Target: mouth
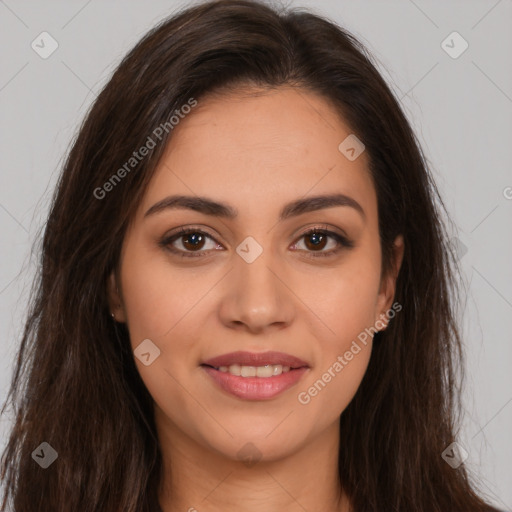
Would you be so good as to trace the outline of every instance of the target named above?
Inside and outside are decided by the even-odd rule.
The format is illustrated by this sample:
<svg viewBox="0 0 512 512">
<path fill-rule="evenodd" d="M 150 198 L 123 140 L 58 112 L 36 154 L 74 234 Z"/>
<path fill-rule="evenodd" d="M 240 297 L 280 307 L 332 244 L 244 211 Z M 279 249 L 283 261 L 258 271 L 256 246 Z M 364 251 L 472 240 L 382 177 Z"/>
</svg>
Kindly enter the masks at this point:
<svg viewBox="0 0 512 512">
<path fill-rule="evenodd" d="M 297 357 L 278 352 L 255 353 L 245 352 L 235 352 L 209 359 L 200 365 L 213 380 L 218 387 L 232 396 L 246 400 L 266 400 L 274 397 L 296 384 L 309 369 L 309 365 Z"/>
</svg>

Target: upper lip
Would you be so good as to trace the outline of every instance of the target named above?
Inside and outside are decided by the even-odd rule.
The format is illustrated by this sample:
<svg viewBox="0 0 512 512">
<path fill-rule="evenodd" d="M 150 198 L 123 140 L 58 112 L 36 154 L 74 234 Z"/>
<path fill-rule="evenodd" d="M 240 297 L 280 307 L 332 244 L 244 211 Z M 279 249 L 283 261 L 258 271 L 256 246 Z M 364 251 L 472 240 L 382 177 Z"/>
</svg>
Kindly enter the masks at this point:
<svg viewBox="0 0 512 512">
<path fill-rule="evenodd" d="M 238 351 L 216 356 L 205 361 L 201 364 L 211 366 L 217 368 L 221 366 L 229 366 L 233 364 L 238 364 L 242 366 L 252 366 L 279 365 L 288 366 L 292 368 L 309 367 L 306 362 L 292 355 L 280 352 L 272 351 L 261 353 L 257 353 L 242 351 Z"/>
</svg>

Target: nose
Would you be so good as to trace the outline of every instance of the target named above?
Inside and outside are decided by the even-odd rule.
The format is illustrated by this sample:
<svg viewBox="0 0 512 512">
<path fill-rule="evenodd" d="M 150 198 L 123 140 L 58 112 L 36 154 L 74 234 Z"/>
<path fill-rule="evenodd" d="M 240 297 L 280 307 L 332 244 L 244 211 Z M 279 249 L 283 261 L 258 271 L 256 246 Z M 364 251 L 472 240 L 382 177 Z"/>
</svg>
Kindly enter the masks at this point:
<svg viewBox="0 0 512 512">
<path fill-rule="evenodd" d="M 236 254 L 233 262 L 234 266 L 228 276 L 219 310 L 220 320 L 229 328 L 248 331 L 252 333 L 262 333 L 267 331 L 283 329 L 290 325 L 293 320 L 295 312 L 294 300 L 295 296 L 286 283 L 286 273 L 275 257 L 273 258 L 270 250 L 263 250 L 259 257 L 250 263 Z"/>
</svg>

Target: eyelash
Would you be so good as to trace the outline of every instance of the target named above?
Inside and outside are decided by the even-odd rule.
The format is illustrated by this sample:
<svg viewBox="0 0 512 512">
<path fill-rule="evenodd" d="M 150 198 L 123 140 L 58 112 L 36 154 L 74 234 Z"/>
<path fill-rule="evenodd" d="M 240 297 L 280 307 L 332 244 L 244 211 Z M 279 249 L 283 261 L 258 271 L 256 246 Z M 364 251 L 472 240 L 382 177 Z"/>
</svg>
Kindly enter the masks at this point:
<svg viewBox="0 0 512 512">
<path fill-rule="evenodd" d="M 190 251 L 183 251 L 172 247 L 171 244 L 176 240 L 188 234 L 199 234 L 204 235 L 217 242 L 210 234 L 200 229 L 190 228 L 181 228 L 179 231 L 169 236 L 165 236 L 158 242 L 159 246 L 183 258 L 193 257 L 204 257 L 208 251 L 201 250 L 195 253 Z M 330 257 L 335 255 L 344 248 L 349 249 L 354 247 L 354 243 L 345 237 L 326 228 L 314 227 L 303 233 L 299 237 L 299 241 L 303 238 L 314 233 L 325 235 L 335 239 L 339 244 L 337 248 L 329 251 L 323 251 L 319 252 L 313 251 L 306 251 L 314 254 L 308 257 L 316 258 L 319 257 Z"/>
</svg>

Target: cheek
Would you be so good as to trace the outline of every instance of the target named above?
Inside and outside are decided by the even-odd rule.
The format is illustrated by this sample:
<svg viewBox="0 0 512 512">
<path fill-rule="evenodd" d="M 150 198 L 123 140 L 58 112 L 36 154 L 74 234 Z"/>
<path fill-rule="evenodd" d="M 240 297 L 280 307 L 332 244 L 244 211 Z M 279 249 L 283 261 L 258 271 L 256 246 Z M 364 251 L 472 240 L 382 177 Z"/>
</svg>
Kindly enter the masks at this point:
<svg viewBox="0 0 512 512">
<path fill-rule="evenodd" d="M 198 342 L 202 323 L 196 320 L 205 316 L 205 297 L 216 281 L 215 276 L 205 275 L 203 279 L 172 267 L 165 257 L 148 254 L 141 250 L 137 252 L 133 248 L 122 263 L 121 272 L 124 304 L 132 350 L 136 351 L 143 341 L 149 339 L 156 347 L 148 346 L 159 355 L 147 367 L 139 358 L 135 357 L 137 368 L 148 390 L 157 403 L 179 408 L 185 405 L 181 398 L 183 393 L 179 386 L 190 378 L 189 372 L 198 370 L 197 362 L 200 356 Z"/>
<path fill-rule="evenodd" d="M 148 338 L 158 340 L 162 340 L 167 336 L 173 337 L 183 322 L 189 321 L 189 315 L 195 315 L 195 307 L 209 290 L 213 283 L 213 278 L 198 279 L 187 272 L 180 272 L 179 268 L 172 268 L 169 262 L 165 261 L 165 256 L 145 255 L 141 250 L 141 254 L 132 253 L 131 257 L 123 262 L 122 275 L 124 302 L 132 343 L 136 343 L 136 340 Z"/>
<path fill-rule="evenodd" d="M 190 398 L 188 393 L 197 394 L 191 383 L 190 372 L 198 369 L 195 364 L 197 357 L 196 330 L 200 324 L 195 320 L 200 313 L 201 299 L 212 285 L 207 279 L 203 280 L 192 279 L 192 286 L 190 276 L 171 268 L 170 264 L 155 256 L 149 257 L 141 252 L 137 254 L 133 252 L 124 260 L 122 268 L 123 295 L 131 346 L 135 353 L 134 361 L 143 382 L 158 407 L 175 423 L 180 424 L 180 415 L 187 417 L 198 413 L 194 408 L 195 403 Z M 155 347 L 148 345 L 158 354 L 147 366 L 137 356 L 137 348 L 148 338 Z"/>
<path fill-rule="evenodd" d="M 361 253 L 352 261 L 341 267 L 335 276 L 326 274 L 325 279 L 314 279 L 314 286 L 309 285 L 311 291 L 308 303 L 313 304 L 313 312 L 319 316 L 328 328 L 326 337 L 329 341 L 324 348 L 324 352 L 332 357 L 333 350 L 341 354 L 349 348 L 351 341 L 355 339 L 368 328 L 374 325 L 376 319 L 375 312 L 380 282 L 380 267 L 367 255 Z"/>
<path fill-rule="evenodd" d="M 375 307 L 378 291 L 380 275 L 380 267 L 367 255 L 361 255 L 353 263 L 341 268 L 336 280 L 326 279 L 324 286 L 325 293 L 324 297 L 314 296 L 314 312 L 328 328 L 324 330 L 326 334 L 319 336 L 319 359 L 310 376 L 298 392 L 297 401 L 306 409 L 305 414 L 314 416 L 323 417 L 323 421 L 331 421 L 338 417 L 348 405 L 356 393 L 365 374 L 371 354 L 373 333 L 370 329 L 375 323 Z"/>
<path fill-rule="evenodd" d="M 328 424 L 337 419 L 350 403 L 357 391 L 365 374 L 370 359 L 372 347 L 372 337 L 363 330 L 362 334 L 356 323 L 356 319 L 351 319 L 351 324 L 345 326 L 345 332 L 332 343 L 323 343 L 321 362 L 314 367 L 309 377 L 297 392 L 297 402 L 304 408 L 302 412 L 308 417 L 321 418 L 319 423 Z"/>
</svg>

